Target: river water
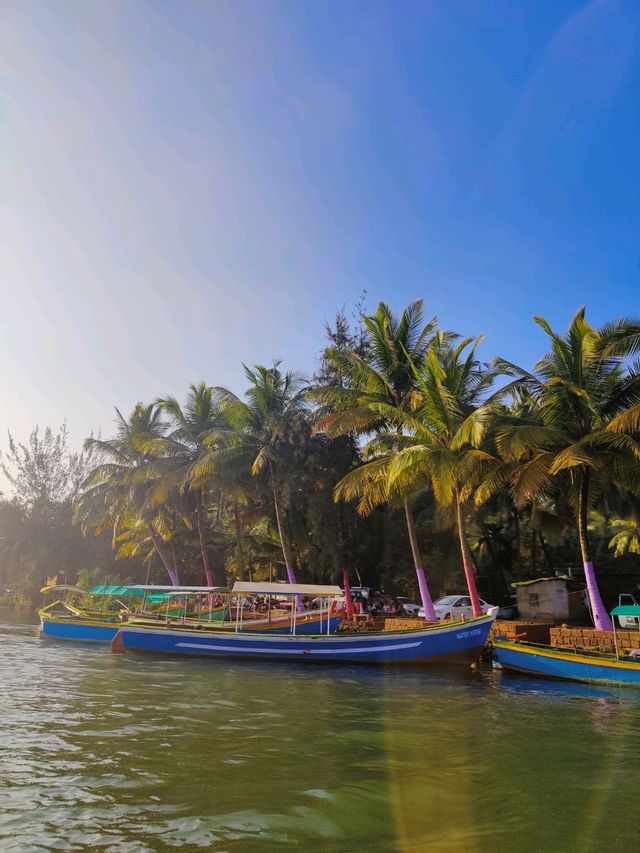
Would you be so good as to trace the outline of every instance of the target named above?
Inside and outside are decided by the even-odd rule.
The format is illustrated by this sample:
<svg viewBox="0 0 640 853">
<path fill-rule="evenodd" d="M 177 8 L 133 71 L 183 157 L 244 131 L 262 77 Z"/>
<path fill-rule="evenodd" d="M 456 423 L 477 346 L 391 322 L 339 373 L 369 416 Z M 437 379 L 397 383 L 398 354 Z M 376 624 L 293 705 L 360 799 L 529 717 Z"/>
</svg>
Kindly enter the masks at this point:
<svg viewBox="0 0 640 853">
<path fill-rule="evenodd" d="M 244 853 L 297 850 L 312 853 L 386 853 L 514 851 L 640 851 L 640 691 L 573 686 L 484 672 L 375 669 L 239 663 L 113 655 L 108 647 L 41 641 L 36 626 L 5 618 L 0 617 L 0 851 L 81 850 L 140 851 L 197 850 Z"/>
</svg>

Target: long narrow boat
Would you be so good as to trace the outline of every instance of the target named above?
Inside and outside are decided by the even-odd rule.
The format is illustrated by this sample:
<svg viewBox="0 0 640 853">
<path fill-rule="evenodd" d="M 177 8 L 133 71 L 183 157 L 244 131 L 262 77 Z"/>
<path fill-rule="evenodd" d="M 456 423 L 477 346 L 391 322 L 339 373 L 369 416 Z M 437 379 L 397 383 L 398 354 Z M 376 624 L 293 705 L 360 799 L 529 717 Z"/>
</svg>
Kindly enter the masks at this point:
<svg viewBox="0 0 640 853">
<path fill-rule="evenodd" d="M 498 661 L 503 668 L 542 677 L 586 682 L 607 683 L 616 683 L 640 686 L 640 660 L 627 657 L 604 656 L 588 652 L 537 644 L 494 639 L 492 642 Z"/>
<path fill-rule="evenodd" d="M 640 686 L 640 655 L 620 655 L 616 623 L 616 617 L 625 616 L 640 617 L 640 605 L 621 605 L 611 611 L 615 655 L 601 654 L 584 650 L 576 650 L 562 647 L 537 644 L 520 641 L 509 641 L 503 638 L 495 638 L 492 642 L 496 657 L 501 667 L 506 669 L 549 678 L 586 682 L 631 685 Z"/>
<path fill-rule="evenodd" d="M 294 633 L 274 636 L 264 632 L 244 633 L 236 625 L 236 631 L 226 631 L 167 627 L 145 627 L 126 624 L 121 627 L 112 644 L 113 651 L 130 651 L 210 657 L 228 657 L 258 660 L 288 660 L 349 663 L 414 664 L 457 663 L 470 664 L 476 659 L 485 643 L 497 610 L 493 608 L 488 614 L 464 622 L 432 624 L 409 630 L 354 633 L 301 635 Z M 277 592 L 296 596 L 336 597 L 344 595 L 339 587 L 279 584 Z M 251 585 L 237 583 L 233 592 L 242 593 Z M 294 610 L 292 622 L 296 619 Z"/>
<path fill-rule="evenodd" d="M 135 609 L 135 605 L 127 606 L 122 599 L 141 602 L 151 599 L 157 602 L 164 596 L 173 596 L 175 591 L 173 587 L 160 587 L 143 585 L 110 587 L 106 586 L 93 588 L 90 592 L 77 587 L 65 585 L 58 585 L 42 589 L 43 594 L 66 594 L 67 598 L 54 600 L 38 610 L 42 637 L 50 639 L 105 643 L 112 642 L 122 622 L 123 614 L 127 614 Z M 226 588 L 192 587 L 185 587 L 180 590 L 184 595 L 207 594 L 211 595 L 227 592 Z M 92 603 L 83 605 L 76 602 L 88 599 Z M 115 609 L 110 608 L 110 602 L 115 602 Z"/>
<path fill-rule="evenodd" d="M 41 629 L 41 636 L 45 638 L 79 640 L 89 642 L 110 643 L 115 636 L 121 622 L 118 611 L 112 612 L 99 606 L 82 606 L 80 602 L 85 602 L 90 594 L 81 588 L 68 585 L 45 586 L 41 591 L 46 596 L 50 594 L 66 595 L 66 598 L 59 598 L 43 605 L 38 611 Z"/>
<path fill-rule="evenodd" d="M 169 625 L 177 630 L 204 630 L 221 631 L 260 632 L 264 631 L 275 634 L 286 634 L 292 631 L 290 616 L 265 614 L 244 619 L 241 610 L 237 622 L 218 620 L 230 611 L 225 606 L 201 613 L 196 617 L 187 616 L 185 607 L 186 601 L 228 594 L 228 589 L 219 587 L 181 587 L 157 586 L 99 587 L 88 592 L 77 587 L 61 586 L 43 588 L 43 593 L 66 593 L 76 599 L 91 597 L 97 606 L 78 606 L 68 599 L 54 601 L 42 607 L 39 611 L 42 637 L 50 639 L 105 643 L 112 643 L 123 621 L 130 621 L 132 625 L 164 628 Z M 337 631 L 343 615 L 330 613 L 327 607 L 296 614 L 296 633 L 302 634 Z M 133 598 L 143 607 L 150 602 L 159 604 L 164 597 L 165 605 L 153 613 L 139 613 L 133 608 L 127 608 L 121 599 Z M 105 602 L 115 597 L 119 605 L 118 610 L 109 610 Z M 277 595 L 282 595 L 282 585 L 274 584 Z M 181 597 L 185 603 L 179 606 L 174 602 Z M 262 590 L 264 585 L 244 586 Z"/>
</svg>

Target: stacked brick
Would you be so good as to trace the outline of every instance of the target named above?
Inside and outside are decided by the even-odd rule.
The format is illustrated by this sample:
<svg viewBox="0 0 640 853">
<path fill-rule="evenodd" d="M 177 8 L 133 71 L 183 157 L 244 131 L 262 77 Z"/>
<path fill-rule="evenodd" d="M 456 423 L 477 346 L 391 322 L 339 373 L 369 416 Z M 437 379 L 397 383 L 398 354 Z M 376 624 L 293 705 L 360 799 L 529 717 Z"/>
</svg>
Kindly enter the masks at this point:
<svg viewBox="0 0 640 853">
<path fill-rule="evenodd" d="M 384 623 L 384 631 L 393 631 L 408 630 L 417 628 L 421 628 L 425 626 L 425 622 L 423 619 L 396 617 L 385 618 Z"/>
<path fill-rule="evenodd" d="M 597 631 L 590 628 L 577 628 L 565 626 L 551 627 L 551 645 L 599 652 L 612 655 L 615 651 L 614 632 Z M 620 630 L 616 632 L 618 644 L 618 649 L 621 654 L 628 654 L 631 650 L 640 649 L 640 632 Z"/>
<path fill-rule="evenodd" d="M 489 637 L 501 636 L 509 640 L 516 640 L 516 622 L 500 620 L 495 620 L 491 628 Z"/>
</svg>

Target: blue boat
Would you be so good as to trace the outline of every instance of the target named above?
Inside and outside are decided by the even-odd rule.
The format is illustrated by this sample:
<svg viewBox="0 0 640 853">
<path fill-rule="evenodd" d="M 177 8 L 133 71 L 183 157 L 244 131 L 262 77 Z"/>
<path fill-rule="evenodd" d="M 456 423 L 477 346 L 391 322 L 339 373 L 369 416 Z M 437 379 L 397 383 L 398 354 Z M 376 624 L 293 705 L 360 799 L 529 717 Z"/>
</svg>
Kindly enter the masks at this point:
<svg viewBox="0 0 640 853">
<path fill-rule="evenodd" d="M 640 657 L 619 655 L 615 623 L 616 616 L 640 616 L 640 605 L 617 606 L 612 612 L 616 655 L 606 655 L 585 651 L 578 651 L 566 648 L 497 638 L 493 640 L 493 646 L 498 662 L 503 668 L 536 676 L 593 683 L 619 684 L 640 686 Z"/>
<path fill-rule="evenodd" d="M 497 609 L 493 608 L 488 614 L 462 622 L 427 624 L 421 627 L 396 631 L 374 631 L 331 633 L 330 623 L 326 633 L 299 634 L 296 629 L 296 611 L 293 607 L 291 632 L 286 635 L 264 632 L 243 633 L 239 620 L 235 631 L 209 630 L 204 626 L 199 630 L 186 626 L 144 626 L 123 624 L 112 642 L 113 650 L 210 657 L 228 657 L 258 660 L 285 660 L 350 663 L 412 664 L 457 663 L 469 664 L 476 660 L 487 639 Z M 263 584 L 260 590 L 265 594 L 287 594 L 299 601 L 304 595 L 322 598 L 344 596 L 339 587 L 321 587 L 309 585 Z M 234 593 L 255 592 L 254 584 L 236 583 Z"/>
<path fill-rule="evenodd" d="M 50 585 L 41 590 L 45 597 L 51 594 L 64 596 L 48 603 L 38 610 L 41 628 L 41 636 L 45 638 L 107 643 L 111 642 L 115 636 L 120 625 L 120 619 L 117 611 L 110 610 L 105 597 L 97 600 L 92 593 L 72 585 Z M 117 606 L 124 608 L 124 604 L 118 600 Z M 81 605 L 89 601 L 88 607 Z M 93 602 L 100 605 L 94 607 Z"/>
<path fill-rule="evenodd" d="M 120 622 L 110 623 L 78 617 L 57 617 L 41 615 L 41 635 L 45 638 L 61 640 L 70 640 L 86 642 L 110 643 L 115 638 L 120 626 Z"/>
<path fill-rule="evenodd" d="M 342 614 L 332 614 L 327 607 L 301 613 L 292 610 L 292 616 L 272 615 L 269 611 L 257 617 L 252 614 L 245 620 L 243 610 L 239 608 L 237 622 L 209 620 L 204 616 L 200 619 L 187 617 L 185 605 L 175 606 L 175 599 L 192 600 L 194 596 L 220 595 L 228 593 L 228 589 L 219 587 L 113 586 L 97 587 L 88 592 L 74 586 L 58 585 L 42 589 L 45 595 L 52 593 L 64 594 L 67 598 L 55 600 L 39 609 L 41 636 L 50 639 L 105 643 L 112 643 L 123 621 L 130 618 L 132 625 L 163 629 L 169 626 L 177 630 L 193 630 L 217 633 L 222 631 L 259 632 L 265 631 L 271 634 L 288 634 L 293 632 L 302 635 L 336 631 L 342 620 Z M 131 612 L 123 600 L 129 598 L 139 603 L 163 601 L 167 604 L 167 617 L 162 612 L 144 615 Z M 258 590 L 264 595 L 264 584 L 241 584 L 243 596 Z M 288 591 L 280 584 L 273 584 L 272 592 L 280 597 Z M 331 591 L 343 595 L 339 587 L 330 587 Z M 97 606 L 79 606 L 88 600 Z M 116 610 L 110 609 L 110 602 L 115 602 Z"/>
<path fill-rule="evenodd" d="M 134 608 L 149 601 L 156 604 L 171 600 L 175 593 L 173 587 L 107 585 L 97 586 L 88 591 L 71 585 L 50 585 L 41 590 L 45 597 L 52 595 L 64 596 L 48 603 L 38 610 L 42 638 L 87 642 L 110 643 L 119 629 L 123 614 L 127 614 Z M 183 595 L 192 595 L 203 590 L 207 593 L 226 591 L 226 588 L 183 587 L 181 591 Z"/>
<path fill-rule="evenodd" d="M 494 639 L 493 646 L 498 661 L 503 668 L 533 675 L 559 679 L 598 683 L 615 683 L 640 686 L 640 661 L 625 657 L 618 658 L 605 656 L 558 647 Z"/>
</svg>

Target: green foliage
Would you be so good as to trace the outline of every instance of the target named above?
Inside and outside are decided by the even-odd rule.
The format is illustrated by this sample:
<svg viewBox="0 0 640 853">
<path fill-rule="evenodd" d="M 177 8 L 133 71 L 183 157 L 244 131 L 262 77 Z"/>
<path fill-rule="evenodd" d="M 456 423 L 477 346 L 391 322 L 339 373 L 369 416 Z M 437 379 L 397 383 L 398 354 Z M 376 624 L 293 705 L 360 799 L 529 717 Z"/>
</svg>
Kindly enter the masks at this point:
<svg viewBox="0 0 640 853">
<path fill-rule="evenodd" d="M 15 502 L 29 511 L 45 511 L 49 508 L 74 497 L 91 463 L 90 455 L 70 452 L 68 446 L 68 436 L 66 424 L 62 424 L 57 433 L 47 426 L 42 436 L 37 425 L 30 434 L 27 444 L 17 443 L 9 431 L 8 436 L 8 452 L 4 454 L 0 453 L 0 469 L 12 487 Z"/>
<path fill-rule="evenodd" d="M 69 452 L 66 429 L 34 431 L 23 446 L 11 438 L 1 465 L 15 497 L 0 502 L 0 586 L 27 603 L 49 576 L 84 585 L 122 576 L 136 580 L 201 582 L 232 583 L 235 578 L 281 578 L 294 566 L 301 580 L 340 581 L 343 567 L 351 569 L 353 581 L 407 595 L 417 594 L 406 525 L 414 524 L 433 594 L 461 591 L 465 579 L 460 562 L 460 527 L 485 598 L 504 597 L 511 581 L 577 564 L 580 545 L 576 522 L 584 474 L 588 473 L 586 516 L 593 553 L 640 553 L 636 500 L 640 479 L 640 371 L 633 359 L 640 348 L 640 326 L 633 320 L 618 320 L 594 330 L 581 308 L 564 336 L 556 333 L 542 317 L 535 320 L 549 340 L 549 352 L 528 372 L 500 358 L 487 365 L 477 357 L 481 338 L 463 339 L 424 319 L 421 299 L 397 315 L 383 302 L 369 315 L 360 307 L 351 321 L 342 310 L 326 331 L 327 340 L 311 385 L 280 365 L 245 367 L 246 388 L 242 394 L 203 383 L 190 386 L 183 404 L 170 395 L 136 406 L 126 418 L 117 410 L 113 437 L 87 439 L 83 455 Z M 509 379 L 495 391 L 499 376 Z"/>
</svg>

